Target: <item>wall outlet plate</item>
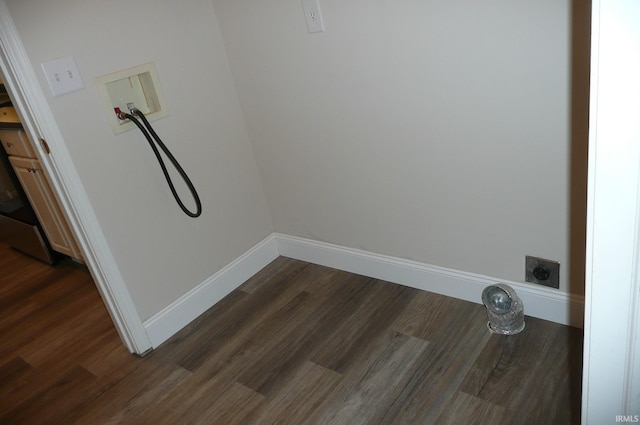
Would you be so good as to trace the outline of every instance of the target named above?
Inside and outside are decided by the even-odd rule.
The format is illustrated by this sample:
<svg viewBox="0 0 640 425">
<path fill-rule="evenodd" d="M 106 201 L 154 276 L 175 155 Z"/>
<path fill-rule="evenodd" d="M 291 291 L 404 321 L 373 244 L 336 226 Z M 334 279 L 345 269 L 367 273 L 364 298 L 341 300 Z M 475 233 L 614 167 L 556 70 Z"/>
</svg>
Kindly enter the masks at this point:
<svg viewBox="0 0 640 425">
<path fill-rule="evenodd" d="M 319 0 L 302 0 L 303 8 L 308 31 L 309 33 L 324 32 L 325 30 L 324 23 L 322 15 L 320 8 Z"/>
<path fill-rule="evenodd" d="M 558 289 L 559 287 L 559 283 L 560 263 L 556 261 L 546 259 L 538 257 L 528 256 L 525 257 L 525 281 L 542 285 Z"/>
</svg>

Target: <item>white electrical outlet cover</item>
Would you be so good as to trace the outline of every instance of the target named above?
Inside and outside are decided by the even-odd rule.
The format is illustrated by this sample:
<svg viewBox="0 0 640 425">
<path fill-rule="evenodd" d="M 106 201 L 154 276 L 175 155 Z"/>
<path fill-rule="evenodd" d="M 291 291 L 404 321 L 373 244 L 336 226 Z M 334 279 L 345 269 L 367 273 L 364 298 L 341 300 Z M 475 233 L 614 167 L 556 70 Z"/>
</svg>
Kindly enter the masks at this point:
<svg viewBox="0 0 640 425">
<path fill-rule="evenodd" d="M 41 66 L 53 96 L 58 96 L 84 89 L 84 84 L 76 64 L 74 58 L 71 56 L 42 63 Z"/>
<path fill-rule="evenodd" d="M 303 9 L 305 14 L 305 19 L 307 27 L 309 33 L 324 32 L 325 30 L 324 23 L 320 7 L 319 0 L 302 0 Z"/>
</svg>

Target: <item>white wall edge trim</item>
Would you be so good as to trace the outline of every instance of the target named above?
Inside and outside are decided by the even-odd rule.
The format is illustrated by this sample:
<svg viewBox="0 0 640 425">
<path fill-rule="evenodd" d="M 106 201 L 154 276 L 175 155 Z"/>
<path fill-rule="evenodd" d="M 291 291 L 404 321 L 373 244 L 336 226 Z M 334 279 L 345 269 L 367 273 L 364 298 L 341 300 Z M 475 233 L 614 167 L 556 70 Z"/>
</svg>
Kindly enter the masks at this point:
<svg viewBox="0 0 640 425">
<path fill-rule="evenodd" d="M 279 256 L 275 239 L 273 234 L 264 239 L 249 250 L 155 315 L 143 323 L 151 340 L 152 346 L 156 348 L 227 295 L 265 267 Z"/>
<path fill-rule="evenodd" d="M 640 106 L 637 101 L 640 96 L 640 61 L 637 53 L 640 48 L 640 2 L 629 0 L 592 0 L 589 147 L 586 263 L 585 288 L 586 292 L 582 400 L 582 424 L 610 423 L 619 416 L 637 422 L 640 411 L 640 355 L 640 311 L 640 161 L 640 124 L 637 118 L 640 114 Z"/>
<path fill-rule="evenodd" d="M 422 263 L 283 234 L 273 233 L 145 322 L 144 327 L 155 349 L 281 255 L 287 257 L 379 279 L 479 304 L 482 290 L 488 285 L 499 282 L 509 284 L 516 290 L 523 301 L 526 315 L 581 328 L 583 324 L 584 298 L 580 296 L 570 295 L 543 287 L 532 287 L 527 284 L 429 265 Z"/>
<path fill-rule="evenodd" d="M 280 255 L 375 278 L 476 303 L 481 303 L 481 293 L 486 286 L 500 282 L 513 286 L 524 303 L 526 315 L 580 328 L 583 327 L 584 297 L 563 293 L 551 288 L 533 286 L 528 284 L 434 266 L 427 264 L 340 246 L 308 239 L 275 233 L 274 237 Z"/>
</svg>

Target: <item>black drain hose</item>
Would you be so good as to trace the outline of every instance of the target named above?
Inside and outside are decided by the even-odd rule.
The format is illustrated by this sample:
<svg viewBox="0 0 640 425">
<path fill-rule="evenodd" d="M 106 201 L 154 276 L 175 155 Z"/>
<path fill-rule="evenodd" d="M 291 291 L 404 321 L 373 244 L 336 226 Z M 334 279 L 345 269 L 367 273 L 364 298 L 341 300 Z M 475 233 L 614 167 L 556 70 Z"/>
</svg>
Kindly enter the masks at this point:
<svg viewBox="0 0 640 425">
<path fill-rule="evenodd" d="M 190 179 L 177 160 L 165 145 L 150 124 L 142 112 L 137 109 L 132 109 L 130 114 L 123 112 L 117 112 L 120 119 L 128 119 L 136 125 L 144 135 L 152 149 L 160 165 L 167 182 L 176 201 L 185 214 L 191 217 L 200 217 L 202 210 L 202 205 L 198 194 Z M 169 159 L 188 187 L 196 204 L 196 212 L 190 211 L 183 203 L 176 190 L 159 151 L 155 144 L 159 146 Z M 133 114 L 137 115 L 140 119 L 140 122 Z"/>
</svg>

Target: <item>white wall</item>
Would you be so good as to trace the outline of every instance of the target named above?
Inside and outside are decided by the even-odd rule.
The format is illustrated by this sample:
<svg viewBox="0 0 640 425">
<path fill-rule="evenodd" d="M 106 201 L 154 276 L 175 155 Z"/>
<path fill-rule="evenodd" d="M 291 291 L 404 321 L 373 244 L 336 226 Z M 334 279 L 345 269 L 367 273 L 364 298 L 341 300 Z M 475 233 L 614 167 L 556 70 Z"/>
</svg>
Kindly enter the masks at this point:
<svg viewBox="0 0 640 425">
<path fill-rule="evenodd" d="M 401 1 L 321 0 L 327 32 L 308 35 L 299 0 L 154 2 L 149 0 L 104 2 L 8 0 L 8 6 L 120 269 L 142 319 L 148 319 L 273 231 L 514 281 L 523 281 L 524 255 L 530 254 L 562 261 L 561 291 L 581 293 L 584 228 L 573 223 L 584 223 L 584 118 L 574 112 L 587 101 L 576 94 L 588 83 L 588 59 L 569 54 L 588 24 L 588 16 L 576 27 L 575 7 L 586 8 L 580 0 Z M 93 80 L 96 76 L 155 60 L 171 115 L 154 123 L 200 190 L 204 206 L 203 218 L 191 220 L 176 207 L 146 143 L 135 130 L 115 137 L 111 132 Z M 38 67 L 42 61 L 73 54 L 88 87 L 82 91 L 52 99 Z"/>
<path fill-rule="evenodd" d="M 6 2 L 42 86 L 104 233 L 142 320 L 148 319 L 253 246 L 273 231 L 254 159 L 212 6 L 208 0 L 191 0 L 187 2 L 127 1 L 71 1 L 16 0 Z M 198 220 L 186 217 L 175 203 L 146 141 L 136 129 L 114 137 L 107 121 L 94 81 L 94 77 L 151 61 L 155 61 L 171 115 L 153 123 L 155 128 L 191 177 L 202 198 L 203 214 Z M 51 97 L 40 69 L 41 62 L 70 55 L 74 56 L 86 86 L 85 90 L 55 98 Z M 188 191 L 178 187 L 190 206 Z"/>
<path fill-rule="evenodd" d="M 572 65 L 571 54 L 572 11 L 570 0 L 414 1 L 320 0 L 327 32 L 307 34 L 300 0 L 213 0 L 258 162 L 276 231 L 460 270 L 523 282 L 526 253 L 561 261 L 561 291 L 569 291 L 570 212 L 584 216 L 584 176 L 572 184 L 578 188 L 577 206 L 570 206 Z M 583 247 L 578 248 L 577 282 L 571 292 L 582 292 Z M 573 241 L 584 240 L 584 229 L 578 229 Z M 579 64 L 588 76 L 588 56 Z M 575 127 L 587 128 L 585 116 Z M 587 15 L 582 26 L 589 28 Z"/>
</svg>

